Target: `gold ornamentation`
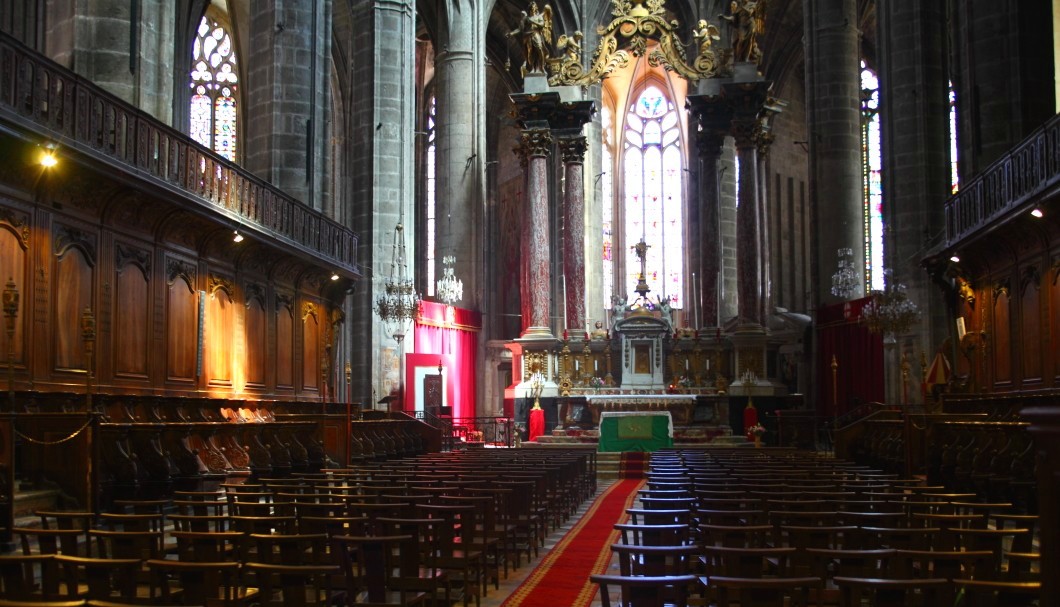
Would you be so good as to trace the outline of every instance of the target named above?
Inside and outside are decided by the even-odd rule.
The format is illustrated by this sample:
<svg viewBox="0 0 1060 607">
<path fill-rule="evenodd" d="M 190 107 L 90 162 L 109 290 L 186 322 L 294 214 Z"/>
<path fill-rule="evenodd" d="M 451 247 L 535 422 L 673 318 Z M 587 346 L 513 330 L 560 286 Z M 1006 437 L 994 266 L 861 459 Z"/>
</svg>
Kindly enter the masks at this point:
<svg viewBox="0 0 1060 607">
<path fill-rule="evenodd" d="M 536 2 L 530 2 L 529 12 L 523 10 L 519 26 L 505 35 L 508 37 L 519 36 L 523 44 L 525 56 L 525 61 L 521 69 L 522 76 L 535 73 L 544 74 L 548 62 L 552 53 L 552 7 L 547 4 L 540 11 Z"/>
<path fill-rule="evenodd" d="M 665 0 L 612 0 L 614 19 L 606 26 L 598 26 L 599 43 L 593 54 L 589 69 L 585 69 L 576 57 L 580 52 L 581 33 L 577 32 L 570 36 L 561 36 L 562 56 L 548 59 L 549 85 L 576 85 L 585 86 L 598 83 L 616 70 L 628 65 L 631 55 L 642 58 L 648 51 L 648 39 L 654 39 L 659 45 L 647 56 L 650 66 L 661 66 L 691 81 L 723 75 L 732 70 L 722 68 L 722 62 L 711 46 L 718 37 L 717 28 L 705 20 L 700 20 L 692 38 L 699 43 L 699 53 L 690 66 L 682 57 L 685 46 L 676 31 L 679 22 L 666 20 Z M 628 40 L 629 50 L 619 50 L 619 39 Z"/>
<path fill-rule="evenodd" d="M 757 44 L 757 39 L 764 31 L 765 0 L 733 0 L 730 4 L 728 15 L 722 15 L 721 18 L 729 23 L 731 33 L 730 38 L 732 44 L 734 61 L 759 63 L 763 54 Z"/>
<path fill-rule="evenodd" d="M 311 314 L 314 319 L 320 321 L 317 312 L 317 306 L 313 302 L 305 301 L 302 306 L 301 317 L 302 321 L 305 322 Z"/>
<path fill-rule="evenodd" d="M 545 157 L 549 155 L 553 141 L 549 129 L 529 129 L 522 131 L 521 138 L 522 146 L 525 156 L 530 157 L 538 156 Z"/>
<path fill-rule="evenodd" d="M 585 136 L 571 138 L 563 137 L 559 138 L 559 145 L 563 163 L 580 163 L 584 162 L 585 153 L 587 149 L 587 144 Z"/>
<path fill-rule="evenodd" d="M 208 275 L 208 293 L 213 294 L 218 290 L 223 290 L 231 299 L 234 295 L 234 285 L 231 279 L 215 275 Z"/>
</svg>

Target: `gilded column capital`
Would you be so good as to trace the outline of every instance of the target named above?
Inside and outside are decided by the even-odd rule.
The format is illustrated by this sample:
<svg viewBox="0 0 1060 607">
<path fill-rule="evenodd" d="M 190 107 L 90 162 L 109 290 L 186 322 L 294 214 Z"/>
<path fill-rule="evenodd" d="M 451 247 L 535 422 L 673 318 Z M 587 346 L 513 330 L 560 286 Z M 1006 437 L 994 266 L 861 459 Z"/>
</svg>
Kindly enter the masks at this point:
<svg viewBox="0 0 1060 607">
<path fill-rule="evenodd" d="M 759 155 L 763 159 L 767 156 L 771 145 L 775 140 L 775 135 L 766 127 L 760 122 L 752 136 Z"/>
<path fill-rule="evenodd" d="M 587 142 L 584 136 L 578 137 L 565 137 L 559 139 L 559 145 L 563 163 L 583 163 L 587 148 Z"/>
<path fill-rule="evenodd" d="M 521 145 L 527 157 L 546 157 L 550 155 L 553 139 L 549 129 L 528 129 L 521 132 Z"/>
</svg>

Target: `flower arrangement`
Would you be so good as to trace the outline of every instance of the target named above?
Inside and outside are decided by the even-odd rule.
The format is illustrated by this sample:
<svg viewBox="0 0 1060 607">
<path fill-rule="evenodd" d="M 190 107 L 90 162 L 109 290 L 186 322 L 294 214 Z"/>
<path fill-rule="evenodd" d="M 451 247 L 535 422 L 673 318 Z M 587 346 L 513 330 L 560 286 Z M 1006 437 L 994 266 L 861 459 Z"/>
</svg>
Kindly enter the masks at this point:
<svg viewBox="0 0 1060 607">
<path fill-rule="evenodd" d="M 678 381 L 678 386 L 684 388 L 688 388 L 692 387 L 694 382 L 691 377 L 687 376 L 682 376 Z"/>
<path fill-rule="evenodd" d="M 604 379 L 596 376 L 592 376 L 588 381 L 588 386 L 591 388 L 598 389 L 604 386 Z"/>
<path fill-rule="evenodd" d="M 760 437 L 766 433 L 765 428 L 760 424 L 756 424 L 748 428 L 748 433 L 756 436 Z"/>
</svg>

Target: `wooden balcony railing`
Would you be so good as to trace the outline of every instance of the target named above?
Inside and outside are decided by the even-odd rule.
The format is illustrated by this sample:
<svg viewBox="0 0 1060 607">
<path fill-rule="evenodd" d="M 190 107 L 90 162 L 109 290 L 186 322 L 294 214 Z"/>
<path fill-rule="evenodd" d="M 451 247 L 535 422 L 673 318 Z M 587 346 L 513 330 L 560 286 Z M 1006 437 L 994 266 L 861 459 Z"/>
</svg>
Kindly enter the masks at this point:
<svg viewBox="0 0 1060 607">
<path fill-rule="evenodd" d="M 946 202 L 946 245 L 952 245 L 1026 202 L 1060 181 L 1060 115 L 1056 115 L 967 184 L 961 184 L 959 192 Z"/>
<path fill-rule="evenodd" d="M 361 273 L 356 262 L 357 234 L 291 197 L 144 112 L 110 94 L 80 76 L 28 48 L 6 34 L 0 33 L 0 117 L 61 145 L 95 155 L 140 178 L 153 182 L 217 217 L 227 217 L 270 237 L 353 277 Z"/>
</svg>

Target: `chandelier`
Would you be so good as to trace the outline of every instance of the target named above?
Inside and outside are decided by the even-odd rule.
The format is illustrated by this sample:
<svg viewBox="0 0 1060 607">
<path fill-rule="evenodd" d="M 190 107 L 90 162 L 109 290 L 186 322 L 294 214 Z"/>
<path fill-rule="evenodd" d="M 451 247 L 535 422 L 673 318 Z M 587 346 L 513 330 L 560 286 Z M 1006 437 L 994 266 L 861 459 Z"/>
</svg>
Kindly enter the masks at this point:
<svg viewBox="0 0 1060 607">
<path fill-rule="evenodd" d="M 456 278 L 453 265 L 455 262 L 455 257 L 450 255 L 443 257 L 443 276 L 436 283 L 436 289 L 437 297 L 444 303 L 450 306 L 463 298 L 463 286 L 462 281 Z"/>
<path fill-rule="evenodd" d="M 859 273 L 855 270 L 851 259 L 852 251 L 850 248 L 841 248 L 837 250 L 838 262 L 838 267 L 836 272 L 832 276 L 832 284 L 831 291 L 832 295 L 844 300 L 849 299 L 859 290 L 861 277 Z"/>
<path fill-rule="evenodd" d="M 376 301 L 375 311 L 383 322 L 387 333 L 400 343 L 403 339 L 409 323 L 414 319 L 419 312 L 421 298 L 415 287 L 413 280 L 407 276 L 406 251 L 403 235 L 403 226 L 400 222 L 396 225 L 394 240 L 392 260 L 388 279 L 384 286 L 384 293 L 379 296 Z"/>
<path fill-rule="evenodd" d="M 895 335 L 907 332 L 920 319 L 920 312 L 917 305 L 907 296 L 905 284 L 892 284 L 888 283 L 883 290 L 872 290 L 871 299 L 862 309 L 861 318 L 871 332 L 881 334 L 892 339 Z M 885 275 L 890 273 L 885 269 Z"/>
</svg>

